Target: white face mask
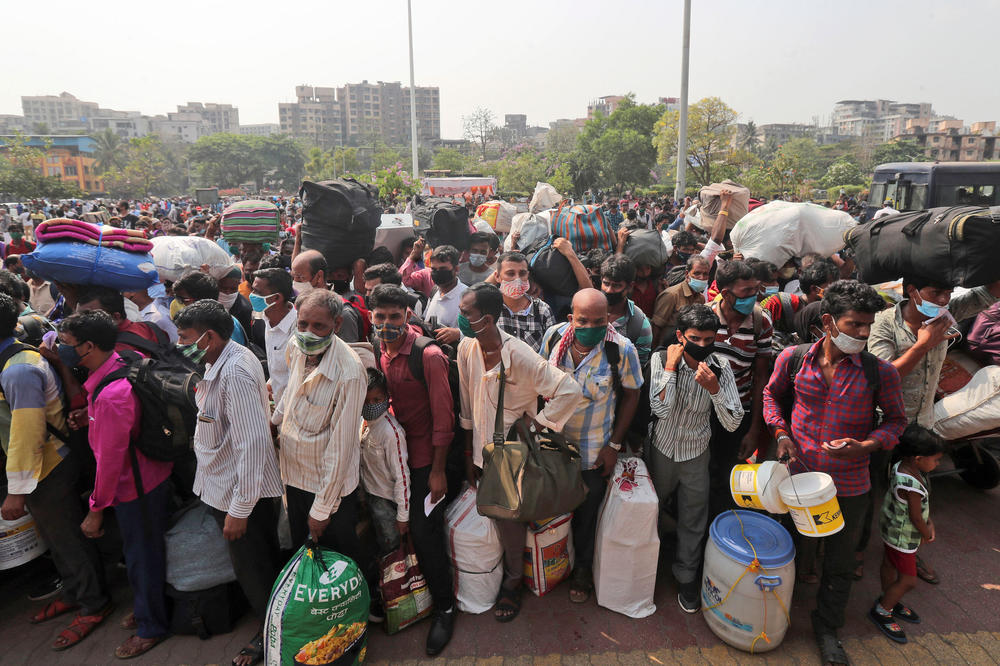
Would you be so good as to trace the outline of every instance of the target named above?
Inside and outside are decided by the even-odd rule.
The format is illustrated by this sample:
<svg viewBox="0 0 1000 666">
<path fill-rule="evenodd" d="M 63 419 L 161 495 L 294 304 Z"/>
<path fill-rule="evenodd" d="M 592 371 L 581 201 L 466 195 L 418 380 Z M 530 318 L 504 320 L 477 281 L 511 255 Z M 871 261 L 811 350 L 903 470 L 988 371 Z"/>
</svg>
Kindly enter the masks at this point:
<svg viewBox="0 0 1000 666">
<path fill-rule="evenodd" d="M 864 350 L 867 344 L 867 340 L 855 338 L 841 332 L 834 323 L 834 328 L 837 332 L 837 336 L 831 336 L 833 343 L 844 353 L 848 355 L 857 354 Z"/>
<path fill-rule="evenodd" d="M 239 294 L 238 292 L 234 292 L 230 294 L 226 293 L 220 293 L 218 298 L 218 302 L 222 304 L 227 310 L 231 308 L 235 303 Z"/>
<path fill-rule="evenodd" d="M 292 284 L 294 290 L 297 295 L 302 295 L 312 290 L 314 288 L 310 282 L 297 282 L 297 281 Z"/>
</svg>

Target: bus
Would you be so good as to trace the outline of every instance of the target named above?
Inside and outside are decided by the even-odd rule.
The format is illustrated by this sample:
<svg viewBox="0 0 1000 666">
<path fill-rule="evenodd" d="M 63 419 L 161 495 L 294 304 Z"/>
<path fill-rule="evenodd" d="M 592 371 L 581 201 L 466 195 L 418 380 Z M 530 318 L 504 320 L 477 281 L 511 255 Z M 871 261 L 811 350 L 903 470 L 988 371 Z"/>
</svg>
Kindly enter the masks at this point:
<svg viewBox="0 0 1000 666">
<path fill-rule="evenodd" d="M 936 207 L 970 205 L 987 207 L 1000 205 L 1000 162 L 908 162 L 904 163 L 888 163 L 876 167 L 868 200 L 871 215 L 887 200 L 891 200 L 894 208 L 902 212 L 927 209 Z"/>
</svg>

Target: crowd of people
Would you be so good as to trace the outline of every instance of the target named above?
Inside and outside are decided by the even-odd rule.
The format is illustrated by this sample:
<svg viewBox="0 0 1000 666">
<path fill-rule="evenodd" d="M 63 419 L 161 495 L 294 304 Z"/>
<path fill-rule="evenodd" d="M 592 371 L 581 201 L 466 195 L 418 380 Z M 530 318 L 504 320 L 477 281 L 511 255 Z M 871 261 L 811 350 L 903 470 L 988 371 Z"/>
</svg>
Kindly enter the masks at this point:
<svg viewBox="0 0 1000 666">
<path fill-rule="evenodd" d="M 728 485 L 731 467 L 750 458 L 794 460 L 834 478 L 846 528 L 822 539 L 824 552 L 818 572 L 802 566 L 800 581 L 819 583 L 811 623 L 824 663 L 849 663 L 837 635 L 873 529 L 886 542 L 881 568 L 884 595 L 872 603 L 870 619 L 894 640 L 906 640 L 899 622 L 920 620 L 901 600 L 920 576 L 935 582 L 933 567 L 915 558 L 919 544 L 935 539 L 926 475 L 942 456 L 943 442 L 929 430 L 937 379 L 954 332 L 938 314 L 946 309 L 961 322 L 996 304 L 1000 283 L 953 295 L 949 286 L 906 275 L 902 300 L 892 306 L 871 286 L 858 281 L 850 254 L 793 257 L 782 267 L 734 252 L 725 229 L 731 193 L 723 191 L 717 223 L 708 234 L 684 221 L 690 202 L 651 199 L 605 200 L 603 214 L 617 236 L 616 247 L 577 255 L 568 239 L 554 239 L 580 287 L 569 302 L 543 292 L 524 253 L 504 250 L 495 232 L 473 232 L 467 251 L 414 238 L 397 258 L 380 251 L 338 267 L 300 244 L 298 202 L 279 200 L 289 237 L 275 246 L 225 244 L 215 209 L 177 201 L 29 205 L 0 217 L 8 241 L 0 284 L 0 384 L 11 417 L 0 429 L 7 461 L 3 519 L 15 520 L 29 510 L 51 550 L 61 594 L 30 618 L 35 624 L 73 613 L 52 647 L 67 650 L 95 630 L 113 611 L 99 541 L 112 524 L 122 544 L 134 606 L 124 624 L 135 632 L 114 653 L 120 659 L 141 655 L 168 637 L 164 535 L 177 502 L 198 497 L 222 530 L 240 587 L 261 624 L 281 559 L 276 528 L 284 511 L 296 546 L 308 537 L 357 561 L 373 588 L 372 620 L 378 619 L 378 557 L 410 538 L 434 603 L 425 652 L 439 655 L 460 623 L 445 539 L 445 499 L 464 482 L 475 487 L 484 469 L 483 448 L 492 441 L 499 408 L 505 430 L 519 421 L 560 433 L 579 447 L 586 497 L 571 518 L 576 561 L 566 587 L 572 603 L 586 603 L 594 593 L 594 551 L 600 506 L 619 456 L 642 455 L 663 508 L 676 514 L 677 545 L 670 557 L 679 607 L 689 614 L 701 610 L 700 573 L 707 528 L 714 517 L 733 507 Z M 197 235 L 215 240 L 239 259 L 239 266 L 219 280 L 194 267 L 178 281 L 124 294 L 105 287 L 50 283 L 9 259 L 30 250 L 31 227 L 47 217 L 105 214 L 108 223 L 165 235 Z M 169 346 L 203 369 L 197 389 L 198 414 L 191 457 L 172 464 L 151 460 L 129 444 L 142 434 L 141 400 L 118 370 L 129 353 L 157 353 Z M 496 520 L 504 551 L 504 576 L 493 614 L 500 623 L 514 621 L 522 606 L 525 525 L 515 520 Z M 638 265 L 622 251 L 630 234 L 642 228 L 660 230 L 669 257 L 665 265 Z M 247 666 L 264 658 L 260 632 L 232 663 Z M 832 206 L 861 215 L 858 203 L 844 196 Z M 358 524 L 368 519 L 373 539 L 359 538 Z"/>
</svg>

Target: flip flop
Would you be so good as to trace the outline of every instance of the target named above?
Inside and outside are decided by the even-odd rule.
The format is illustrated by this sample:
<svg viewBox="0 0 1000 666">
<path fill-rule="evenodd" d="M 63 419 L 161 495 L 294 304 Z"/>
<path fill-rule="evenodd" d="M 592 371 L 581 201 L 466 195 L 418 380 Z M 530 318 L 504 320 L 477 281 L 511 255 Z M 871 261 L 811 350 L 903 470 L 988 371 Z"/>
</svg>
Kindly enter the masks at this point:
<svg viewBox="0 0 1000 666">
<path fill-rule="evenodd" d="M 114 651 L 114 656 L 119 659 L 130 659 L 144 654 L 164 640 L 166 636 L 151 638 L 142 638 L 135 635 L 133 635 Z"/>
<path fill-rule="evenodd" d="M 521 596 L 522 590 L 520 586 L 516 590 L 512 590 L 502 587 L 499 594 L 495 611 L 495 619 L 499 622 L 506 623 L 515 619 L 519 613 L 521 606 Z"/>
<path fill-rule="evenodd" d="M 264 658 L 263 633 L 260 633 L 245 647 L 239 652 L 238 657 L 250 657 L 251 659 L 247 666 L 253 666 L 263 662 Z M 235 658 L 232 662 L 233 666 L 237 666 Z"/>
<path fill-rule="evenodd" d="M 592 575 L 590 570 L 576 569 L 572 574 L 570 580 L 569 596 L 572 603 L 580 604 L 588 601 L 593 591 Z"/>
</svg>

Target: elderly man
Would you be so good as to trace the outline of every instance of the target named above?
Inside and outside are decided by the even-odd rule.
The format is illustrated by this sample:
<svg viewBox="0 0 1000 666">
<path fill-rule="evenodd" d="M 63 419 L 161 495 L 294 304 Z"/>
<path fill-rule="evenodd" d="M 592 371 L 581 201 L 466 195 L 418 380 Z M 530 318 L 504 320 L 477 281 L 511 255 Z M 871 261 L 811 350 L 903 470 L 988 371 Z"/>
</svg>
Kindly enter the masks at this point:
<svg viewBox="0 0 1000 666">
<path fill-rule="evenodd" d="M 334 279 L 334 273 L 330 269 L 323 255 L 315 250 L 305 250 L 294 257 L 291 266 L 291 273 L 294 291 L 300 296 L 314 289 L 328 290 L 327 279 Z M 352 307 L 343 309 L 343 322 L 338 331 L 337 336 L 347 343 L 356 343 L 362 340 L 364 328 L 358 310 Z M 344 292 L 342 275 L 336 275 L 335 285 Z"/>
<path fill-rule="evenodd" d="M 575 603 L 587 602 L 593 589 L 592 567 L 597 519 L 607 484 L 607 478 L 613 471 L 627 431 L 635 414 L 643 381 L 637 350 L 633 344 L 609 325 L 608 301 L 603 292 L 590 288 L 579 291 L 573 298 L 570 322 L 550 327 L 540 346 L 551 364 L 572 376 L 582 388 L 583 398 L 563 428 L 563 435 L 580 446 L 584 480 L 588 489 L 587 498 L 574 512 L 572 522 L 576 559 L 570 587 L 570 600 Z"/>
</svg>

